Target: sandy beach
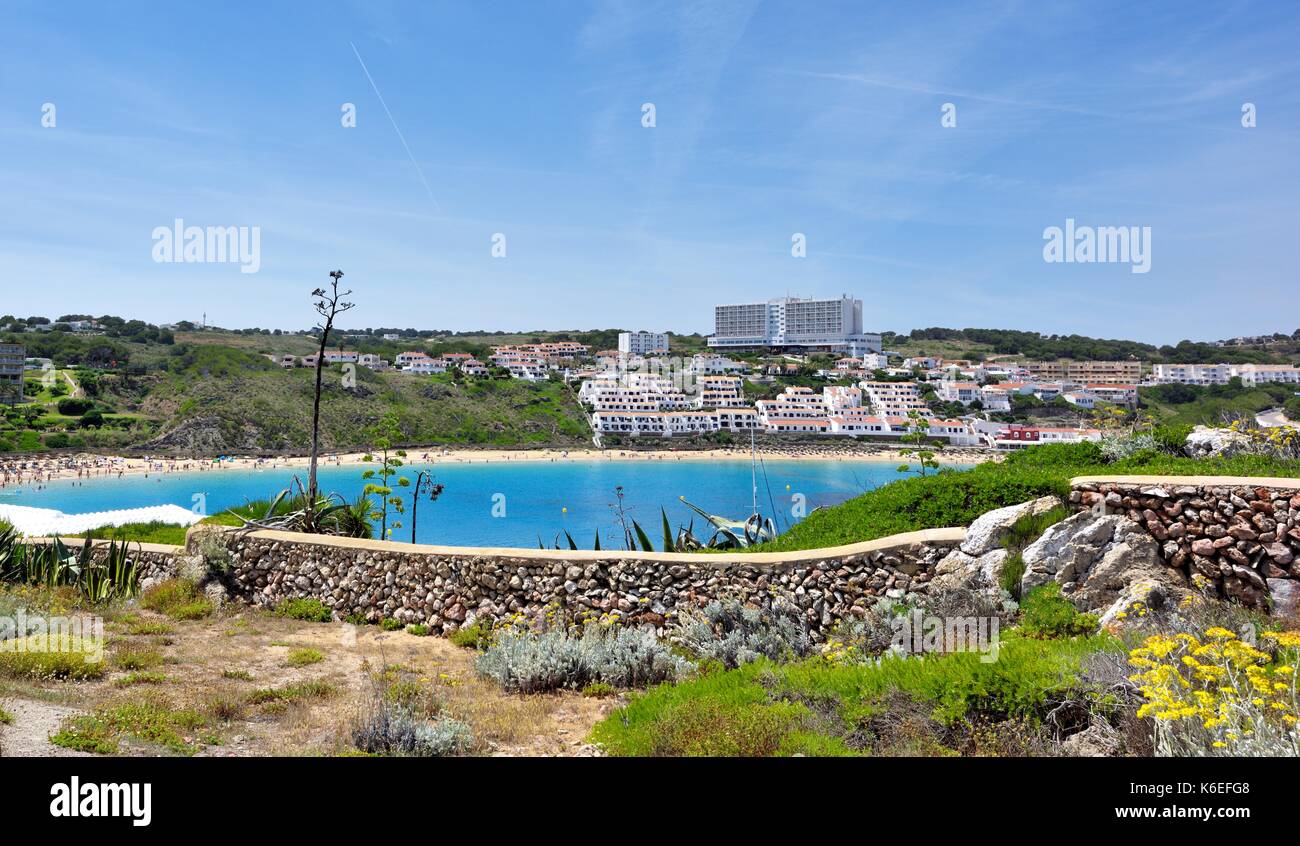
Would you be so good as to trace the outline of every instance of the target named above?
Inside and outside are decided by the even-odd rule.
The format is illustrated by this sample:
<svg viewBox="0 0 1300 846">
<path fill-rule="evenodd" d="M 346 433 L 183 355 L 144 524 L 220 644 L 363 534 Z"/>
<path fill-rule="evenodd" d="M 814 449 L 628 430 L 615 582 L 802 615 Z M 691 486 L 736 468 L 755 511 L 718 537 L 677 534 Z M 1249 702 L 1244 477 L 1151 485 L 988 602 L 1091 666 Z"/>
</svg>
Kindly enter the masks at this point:
<svg viewBox="0 0 1300 846">
<path fill-rule="evenodd" d="M 15 458 L 0 460 L 0 488 L 65 479 L 109 478 L 130 475 L 291 468 L 306 468 L 310 460 L 305 456 L 262 458 L 232 456 L 219 459 L 187 459 L 167 457 L 128 457 L 88 454 L 41 458 Z M 737 447 L 702 450 L 556 449 L 472 449 L 435 447 L 407 448 L 407 464 L 475 464 L 528 462 L 635 461 L 697 461 L 748 460 L 751 451 Z M 759 448 L 755 455 L 766 460 L 824 461 L 828 460 L 901 463 L 908 460 L 895 448 L 884 446 L 873 450 L 860 444 L 849 450 L 832 444 L 816 445 L 801 444 L 782 448 Z M 940 451 L 935 459 L 946 465 L 979 463 L 997 458 L 983 451 Z M 365 452 L 321 455 L 319 466 L 345 466 L 365 463 Z"/>
</svg>

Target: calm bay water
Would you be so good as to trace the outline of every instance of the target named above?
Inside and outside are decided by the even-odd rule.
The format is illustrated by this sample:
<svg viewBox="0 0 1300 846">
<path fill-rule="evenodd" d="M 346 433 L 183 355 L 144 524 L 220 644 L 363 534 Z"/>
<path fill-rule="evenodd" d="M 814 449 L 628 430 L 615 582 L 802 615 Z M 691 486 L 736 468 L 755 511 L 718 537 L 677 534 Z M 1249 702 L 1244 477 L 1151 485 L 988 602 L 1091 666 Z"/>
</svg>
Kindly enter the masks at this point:
<svg viewBox="0 0 1300 846">
<path fill-rule="evenodd" d="M 749 461 L 608 461 L 492 463 L 430 467 L 445 490 L 437 502 L 420 502 L 417 541 L 450 545 L 536 547 L 539 535 L 549 547 L 566 528 L 581 548 L 590 548 L 597 528 L 607 549 L 621 543 L 617 520 L 611 508 L 615 486 L 623 486 L 625 507 L 658 546 L 661 538 L 660 506 L 664 507 L 674 528 L 695 518 L 696 534 L 702 534 L 702 520 L 677 500 L 682 495 L 706 511 L 739 520 L 751 511 L 751 478 Z M 270 498 L 290 484 L 294 473 L 283 468 L 126 476 L 121 479 L 62 480 L 48 483 L 42 491 L 29 487 L 0 489 L 0 503 L 56 509 L 71 514 L 169 504 L 192 508 L 200 493 L 210 514 L 251 499 Z M 856 461 L 768 461 L 758 467 L 759 508 L 766 516 L 775 513 L 782 531 L 795 521 L 791 510 L 801 494 L 808 510 L 837 503 L 901 477 L 893 463 Z M 363 488 L 362 467 L 321 467 L 319 484 L 323 492 L 338 492 L 351 502 Z M 400 519 L 406 527 L 392 534 L 395 540 L 410 540 L 409 488 L 403 491 L 409 513 Z M 415 473 L 428 465 L 413 464 L 402 470 L 414 482 Z"/>
</svg>

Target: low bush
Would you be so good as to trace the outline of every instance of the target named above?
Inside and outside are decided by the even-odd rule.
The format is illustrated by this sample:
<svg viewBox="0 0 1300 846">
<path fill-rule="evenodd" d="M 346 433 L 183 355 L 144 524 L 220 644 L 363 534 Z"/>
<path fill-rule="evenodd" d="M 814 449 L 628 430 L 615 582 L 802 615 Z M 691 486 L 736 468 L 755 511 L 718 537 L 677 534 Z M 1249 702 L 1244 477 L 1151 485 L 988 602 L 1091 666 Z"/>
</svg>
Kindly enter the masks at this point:
<svg viewBox="0 0 1300 846">
<path fill-rule="evenodd" d="M 784 551 L 849 544 L 918 529 L 969 525 L 978 516 L 990 510 L 1053 494 L 1063 496 L 1068 494 L 1070 472 L 1051 467 L 1013 466 L 1008 463 L 987 463 L 966 471 L 944 470 L 934 475 L 904 479 L 881 487 L 839 505 L 815 511 L 780 537 L 759 547 L 760 551 Z M 1036 452 L 1050 447 L 1035 447 Z"/>
<path fill-rule="evenodd" d="M 295 598 L 282 601 L 277 607 L 276 613 L 284 617 L 301 621 L 327 623 L 332 621 L 332 611 L 319 600 L 311 598 Z"/>
<path fill-rule="evenodd" d="M 34 635 L 24 638 L 5 641 L 0 649 L 0 675 L 41 680 L 83 680 L 100 678 L 104 674 L 103 641 L 92 638 L 71 638 L 54 642 L 44 636 Z"/>
<path fill-rule="evenodd" d="M 291 703 L 316 698 L 328 697 L 334 693 L 334 687 L 329 683 L 317 680 L 285 685 L 275 688 L 265 688 L 254 691 L 248 698 L 249 704 L 256 705 L 275 703 Z"/>
<path fill-rule="evenodd" d="M 420 637 L 427 637 L 431 632 L 430 626 L 423 624 L 411 624 L 406 627 L 407 633 Z"/>
<path fill-rule="evenodd" d="M 286 658 L 286 665 L 292 667 L 301 667 L 322 662 L 325 657 L 323 653 L 318 650 L 309 648 L 299 648 L 291 651 Z"/>
<path fill-rule="evenodd" d="M 600 682 L 621 688 L 638 687 L 682 678 L 692 670 L 691 663 L 673 654 L 669 646 L 648 630 L 618 627 L 588 626 L 581 634 L 557 628 L 540 633 L 510 627 L 498 632 L 489 646 L 477 659 L 476 667 L 479 673 L 493 679 L 509 692 L 532 693 L 564 689 L 579 690 L 590 684 Z"/>
<path fill-rule="evenodd" d="M 482 620 L 478 620 L 467 626 L 463 626 L 450 634 L 449 639 L 454 645 L 464 648 L 478 649 L 487 647 L 491 638 L 491 625 Z"/>
<path fill-rule="evenodd" d="M 178 621 L 188 621 L 202 619 L 212 614 L 213 608 L 211 601 L 206 598 L 195 582 L 187 579 L 173 578 L 164 581 L 148 589 L 141 595 L 140 602 L 144 608 L 158 612 Z"/>
<path fill-rule="evenodd" d="M 1094 614 L 1080 613 L 1068 599 L 1061 595 L 1060 586 L 1053 583 L 1035 588 L 1025 597 L 1021 605 L 1020 632 L 1029 637 L 1042 639 L 1065 638 L 1095 634 L 1098 629 L 1098 618 Z"/>
<path fill-rule="evenodd" d="M 747 607 L 737 599 L 713 600 L 701 609 L 683 609 L 670 636 L 672 641 L 680 645 L 701 659 L 717 662 L 730 669 L 762 657 L 777 661 L 795 660 L 811 655 L 813 647 L 806 622 L 797 609 L 786 605 L 769 609 Z"/>
<path fill-rule="evenodd" d="M 353 742 L 360 751 L 372 754 L 423 757 L 440 757 L 462 754 L 470 750 L 473 744 L 473 733 L 469 725 L 444 715 L 431 719 L 422 719 L 399 707 L 391 707 L 381 704 L 370 712 L 353 731 Z"/>
<path fill-rule="evenodd" d="M 382 618 L 379 625 L 382 631 L 396 631 L 403 628 L 403 624 L 398 620 L 391 618 Z"/>
</svg>

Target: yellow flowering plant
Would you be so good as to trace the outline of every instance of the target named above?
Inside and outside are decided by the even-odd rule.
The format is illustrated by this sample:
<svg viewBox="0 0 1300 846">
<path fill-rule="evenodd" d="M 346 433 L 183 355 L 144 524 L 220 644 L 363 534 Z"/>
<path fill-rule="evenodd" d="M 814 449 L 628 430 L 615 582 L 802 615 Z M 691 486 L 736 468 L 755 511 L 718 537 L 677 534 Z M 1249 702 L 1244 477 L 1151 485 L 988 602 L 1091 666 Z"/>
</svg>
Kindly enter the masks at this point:
<svg viewBox="0 0 1300 846">
<path fill-rule="evenodd" d="M 1221 627 L 1209 627 L 1201 637 L 1187 633 L 1152 635 L 1129 653 L 1129 663 L 1138 671 L 1128 678 L 1137 685 L 1144 701 L 1138 710 L 1139 718 L 1152 718 L 1158 755 L 1300 755 L 1296 664 L 1300 646 L 1300 631 L 1262 634 L 1263 648 L 1243 641 L 1236 633 Z"/>
</svg>

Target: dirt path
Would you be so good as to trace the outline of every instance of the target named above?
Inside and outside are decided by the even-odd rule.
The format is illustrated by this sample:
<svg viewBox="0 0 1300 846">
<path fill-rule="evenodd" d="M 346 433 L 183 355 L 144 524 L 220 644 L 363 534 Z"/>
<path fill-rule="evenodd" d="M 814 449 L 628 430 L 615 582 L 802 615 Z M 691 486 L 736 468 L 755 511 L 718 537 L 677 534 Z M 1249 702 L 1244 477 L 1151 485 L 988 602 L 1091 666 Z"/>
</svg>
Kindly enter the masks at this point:
<svg viewBox="0 0 1300 846">
<path fill-rule="evenodd" d="M 50 742 L 48 737 L 55 732 L 66 718 L 83 713 L 77 709 L 61 706 L 38 700 L 18 698 L 6 695 L 0 698 L 0 706 L 14 717 L 9 725 L 0 725 L 0 757 L 85 757 L 91 754 L 60 747 Z"/>
</svg>

